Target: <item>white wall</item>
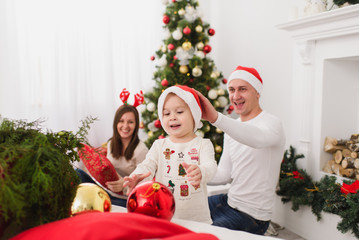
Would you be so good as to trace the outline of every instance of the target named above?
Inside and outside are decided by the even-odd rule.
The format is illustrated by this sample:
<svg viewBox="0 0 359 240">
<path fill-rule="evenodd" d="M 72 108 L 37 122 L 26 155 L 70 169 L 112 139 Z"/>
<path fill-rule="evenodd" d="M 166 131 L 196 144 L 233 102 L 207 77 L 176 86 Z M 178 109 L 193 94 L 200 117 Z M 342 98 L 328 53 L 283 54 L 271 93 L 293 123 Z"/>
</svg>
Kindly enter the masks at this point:
<svg viewBox="0 0 359 240">
<path fill-rule="evenodd" d="M 210 23 L 211 27 L 215 29 L 217 33 L 209 40 L 212 47 L 212 56 L 218 68 L 226 78 L 238 65 L 254 67 L 258 70 L 263 80 L 264 87 L 261 99 L 261 104 L 264 109 L 276 115 L 282 119 L 286 134 L 289 134 L 290 115 L 288 111 L 291 100 L 291 96 L 292 56 L 292 41 L 286 32 L 277 29 L 275 25 L 288 21 L 291 10 L 291 1 L 285 0 L 270 1 L 262 0 L 253 1 L 233 0 L 202 0 L 199 5 L 203 8 L 204 20 Z"/>
<path fill-rule="evenodd" d="M 276 25 L 292 20 L 294 15 L 303 16 L 303 6 L 306 0 L 278 0 L 274 1 L 262 0 L 251 1 L 237 0 L 200 0 L 200 5 L 204 10 L 204 20 L 208 21 L 216 31 L 216 35 L 210 39 L 212 47 L 212 57 L 219 69 L 227 78 L 237 65 L 243 65 L 257 68 L 262 77 L 264 85 L 263 94 L 261 98 L 261 104 L 264 109 L 276 115 L 282 120 L 287 138 L 287 148 L 296 143 L 293 132 L 297 123 L 292 121 L 291 114 L 296 109 L 292 109 L 292 95 L 295 91 L 292 87 L 294 43 L 287 32 L 277 29 Z M 306 239 L 356 239 L 351 233 L 343 234 L 336 229 L 337 223 L 341 220 L 337 215 L 323 213 L 323 218 L 319 223 L 308 207 L 301 208 L 298 212 L 291 211 L 291 203 L 283 204 L 277 196 L 274 212 L 273 221 L 302 236 Z"/>
</svg>

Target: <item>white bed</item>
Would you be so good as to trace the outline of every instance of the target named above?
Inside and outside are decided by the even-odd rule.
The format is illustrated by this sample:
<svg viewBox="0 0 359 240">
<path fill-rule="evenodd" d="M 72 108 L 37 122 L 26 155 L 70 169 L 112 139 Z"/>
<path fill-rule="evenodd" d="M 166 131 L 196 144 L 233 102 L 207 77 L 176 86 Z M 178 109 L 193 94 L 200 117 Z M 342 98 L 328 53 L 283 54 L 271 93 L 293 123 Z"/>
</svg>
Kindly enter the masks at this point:
<svg viewBox="0 0 359 240">
<path fill-rule="evenodd" d="M 214 235 L 220 239 L 223 240 L 277 240 L 279 239 L 267 236 L 261 236 L 241 231 L 236 231 L 220 227 L 213 226 L 208 224 L 198 222 L 179 219 L 173 218 L 171 222 L 182 226 L 188 229 L 198 233 L 209 233 Z M 127 208 L 122 207 L 114 205 L 112 207 L 112 212 L 127 212 Z"/>
</svg>

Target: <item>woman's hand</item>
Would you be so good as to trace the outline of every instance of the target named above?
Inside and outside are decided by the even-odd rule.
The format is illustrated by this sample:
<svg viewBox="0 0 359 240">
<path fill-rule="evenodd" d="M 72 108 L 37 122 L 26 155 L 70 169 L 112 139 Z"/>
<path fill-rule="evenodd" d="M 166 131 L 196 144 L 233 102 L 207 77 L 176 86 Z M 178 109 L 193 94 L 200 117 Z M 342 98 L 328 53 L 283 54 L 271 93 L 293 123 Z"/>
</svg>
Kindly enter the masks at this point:
<svg viewBox="0 0 359 240">
<path fill-rule="evenodd" d="M 109 181 L 105 183 L 107 188 L 113 192 L 116 193 L 121 192 L 123 190 L 123 186 L 124 180 L 118 173 L 117 175 L 119 176 L 119 180 L 115 181 Z"/>
<path fill-rule="evenodd" d="M 200 169 L 198 165 L 193 164 L 189 164 L 183 161 L 182 166 L 185 168 L 188 178 L 189 181 L 194 188 L 198 188 L 200 185 L 202 178 L 202 174 Z"/>
<path fill-rule="evenodd" d="M 216 110 L 207 98 L 198 91 L 196 90 L 198 96 L 201 104 L 202 113 L 202 117 L 201 118 L 210 122 L 210 123 L 214 123 L 217 119 L 218 117 L 218 113 Z"/>
<path fill-rule="evenodd" d="M 136 185 L 144 179 L 151 175 L 151 172 L 149 172 L 145 174 L 135 174 L 131 176 L 125 177 L 124 178 L 123 188 L 128 187 L 128 191 L 125 194 L 127 195 L 133 190 Z"/>
</svg>

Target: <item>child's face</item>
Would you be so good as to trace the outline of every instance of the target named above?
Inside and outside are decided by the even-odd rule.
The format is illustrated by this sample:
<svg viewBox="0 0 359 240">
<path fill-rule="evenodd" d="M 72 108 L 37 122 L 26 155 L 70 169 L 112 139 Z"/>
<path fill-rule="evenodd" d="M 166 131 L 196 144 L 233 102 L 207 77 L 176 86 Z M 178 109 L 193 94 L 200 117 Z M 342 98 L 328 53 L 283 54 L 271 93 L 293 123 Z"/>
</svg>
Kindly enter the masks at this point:
<svg viewBox="0 0 359 240">
<path fill-rule="evenodd" d="M 163 114 L 162 118 L 163 122 L 163 126 L 169 135 L 171 140 L 175 142 L 186 142 L 192 140 L 196 136 L 193 131 L 194 127 L 194 120 L 191 112 L 189 107 L 181 98 L 174 94 L 168 94 L 165 100 L 163 108 Z"/>
</svg>

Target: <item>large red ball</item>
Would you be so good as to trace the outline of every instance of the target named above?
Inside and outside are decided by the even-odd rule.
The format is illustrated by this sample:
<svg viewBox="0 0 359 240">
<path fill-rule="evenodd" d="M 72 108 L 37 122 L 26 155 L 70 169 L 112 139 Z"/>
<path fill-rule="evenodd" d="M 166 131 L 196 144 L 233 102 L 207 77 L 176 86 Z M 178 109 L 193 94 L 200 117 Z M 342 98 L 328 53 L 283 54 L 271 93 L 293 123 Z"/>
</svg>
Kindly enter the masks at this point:
<svg viewBox="0 0 359 240">
<path fill-rule="evenodd" d="M 133 189 L 129 195 L 127 202 L 127 208 L 128 212 L 138 213 L 163 219 L 170 221 L 174 215 L 175 209 L 175 201 L 172 192 L 164 185 L 158 182 L 152 181 L 148 181 L 138 185 Z"/>
</svg>

